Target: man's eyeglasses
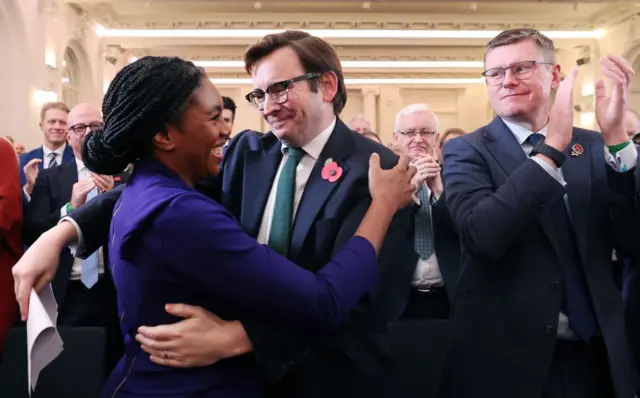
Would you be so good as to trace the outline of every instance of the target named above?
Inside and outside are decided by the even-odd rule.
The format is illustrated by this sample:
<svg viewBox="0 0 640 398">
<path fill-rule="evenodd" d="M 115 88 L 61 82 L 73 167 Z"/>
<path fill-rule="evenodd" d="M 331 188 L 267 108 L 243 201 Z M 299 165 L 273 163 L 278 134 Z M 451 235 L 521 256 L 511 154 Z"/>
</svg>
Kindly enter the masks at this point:
<svg viewBox="0 0 640 398">
<path fill-rule="evenodd" d="M 419 135 L 424 139 L 429 138 L 435 136 L 436 132 L 435 131 L 427 130 L 408 130 L 406 131 L 398 131 L 397 134 L 399 134 L 408 138 L 412 139 Z"/>
<path fill-rule="evenodd" d="M 77 124 L 73 126 L 69 127 L 69 129 L 67 129 L 77 135 L 82 135 L 87 133 L 87 131 L 95 131 L 95 130 L 103 128 L 104 124 L 103 123 L 95 122 L 96 123 L 84 124 Z"/>
<path fill-rule="evenodd" d="M 519 80 L 524 80 L 528 79 L 532 76 L 538 65 L 553 65 L 553 63 L 534 61 L 522 61 L 505 68 L 498 67 L 485 70 L 482 74 L 488 84 L 494 85 L 498 85 L 502 84 L 506 75 L 506 71 L 510 70 L 512 75 Z"/>
<path fill-rule="evenodd" d="M 266 90 L 255 89 L 245 96 L 248 102 L 260 110 L 264 107 L 265 95 L 268 94 L 275 103 L 282 104 L 288 100 L 288 88 L 294 83 L 302 81 L 314 79 L 319 77 L 322 73 L 309 73 L 287 80 L 270 84 Z"/>
</svg>

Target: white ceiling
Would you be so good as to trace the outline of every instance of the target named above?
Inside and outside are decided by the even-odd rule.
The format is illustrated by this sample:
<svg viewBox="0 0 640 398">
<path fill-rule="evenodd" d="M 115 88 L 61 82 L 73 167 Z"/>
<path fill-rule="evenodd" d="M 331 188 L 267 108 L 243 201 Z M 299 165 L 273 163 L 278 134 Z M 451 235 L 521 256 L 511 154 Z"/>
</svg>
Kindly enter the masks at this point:
<svg viewBox="0 0 640 398">
<path fill-rule="evenodd" d="M 435 30 L 500 30 L 522 26 L 533 27 L 543 30 L 593 30 L 613 25 L 640 14 L 640 4 L 629 1 L 622 2 L 588 1 L 577 3 L 573 1 L 478 1 L 474 2 L 414 0 L 374 0 L 366 2 L 351 0 L 334 1 L 250 0 L 217 1 L 207 0 L 73 0 L 68 2 L 107 29 L 366 29 Z M 482 60 L 484 39 L 329 39 L 343 60 Z M 256 38 L 159 38 L 107 37 L 107 43 L 114 48 L 119 48 L 138 57 L 146 55 L 174 55 L 193 60 L 241 60 L 246 47 L 255 42 Z M 479 69 L 452 69 L 406 70 L 379 68 L 377 69 L 349 70 L 347 77 L 479 77 Z M 212 75 L 223 77 L 246 77 L 242 68 L 209 69 Z M 555 40 L 559 49 L 590 44 L 591 40 Z"/>
</svg>

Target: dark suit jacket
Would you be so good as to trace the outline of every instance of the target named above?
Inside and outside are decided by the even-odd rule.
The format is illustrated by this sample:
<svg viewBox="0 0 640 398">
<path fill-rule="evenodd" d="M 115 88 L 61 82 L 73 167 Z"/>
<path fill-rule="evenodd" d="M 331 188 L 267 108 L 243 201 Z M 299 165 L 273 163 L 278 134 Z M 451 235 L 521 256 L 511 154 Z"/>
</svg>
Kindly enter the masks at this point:
<svg viewBox="0 0 640 398">
<path fill-rule="evenodd" d="M 626 328 L 629 344 L 636 364 L 640 363 L 640 268 L 637 260 L 632 259 L 623 255 L 619 255 L 617 259 L 623 263 L 622 282 L 622 294 L 625 313 Z"/>
<path fill-rule="evenodd" d="M 446 202 L 446 191 L 442 195 L 432 206 L 432 219 L 434 235 L 434 244 L 439 267 L 445 286 L 446 291 L 450 301 L 453 301 L 461 270 L 461 253 L 460 242 L 448 208 Z"/>
<path fill-rule="evenodd" d="M 26 244 L 30 245 L 43 233 L 57 225 L 61 217 L 61 208 L 70 201 L 74 184 L 78 181 L 77 165 L 75 160 L 53 168 L 43 170 L 39 172 L 27 211 L 23 233 L 23 237 Z M 61 255 L 60 266 L 52 283 L 54 295 L 59 305 L 63 304 L 74 258 L 66 248 Z M 127 174 L 123 173 L 114 177 L 116 186 L 126 181 Z M 108 251 L 104 250 L 104 262 L 108 265 Z M 105 238 L 100 246 L 104 246 L 106 240 Z M 109 267 L 105 267 L 107 273 Z"/>
<path fill-rule="evenodd" d="M 24 173 L 23 168 L 27 163 L 33 159 L 39 159 L 43 161 L 38 164 L 39 170 L 44 170 L 44 162 L 43 158 L 44 156 L 44 152 L 42 146 L 41 146 L 20 156 L 20 167 L 19 165 L 20 181 L 23 187 L 26 183 L 26 177 Z M 63 153 L 62 159 L 60 165 L 72 162 L 75 158 L 72 148 L 67 144 Z"/>
<path fill-rule="evenodd" d="M 289 329 L 274 326 L 257 319 L 241 319 L 254 347 L 254 351 L 269 378 L 274 382 L 280 381 L 284 375 L 291 376 L 280 385 L 295 385 L 289 394 L 296 396 L 326 396 L 347 390 L 321 380 L 328 374 L 340 372 L 346 375 L 357 370 L 356 363 L 372 369 L 388 353 L 387 330 L 388 324 L 398 319 L 404 309 L 403 293 L 411 279 L 417 260 L 413 245 L 413 208 L 409 207 L 397 213 L 387 235 L 379 260 L 381 282 L 376 291 L 364 298 L 339 331 L 321 339 Z M 383 168 L 391 168 L 397 161 L 397 156 L 383 146 L 349 130 L 339 119 L 312 172 L 299 205 L 294 225 L 289 259 L 308 270 L 317 271 L 350 239 L 357 229 L 371 201 L 368 189 L 368 160 L 373 151 L 380 154 Z M 235 216 L 250 236 L 257 237 L 263 211 L 282 155 L 280 143 L 272 133 L 263 134 L 247 131 L 235 136 L 227 148 L 221 174 L 214 180 L 201 184 L 199 189 L 217 200 Z M 110 216 L 117 197 L 116 192 L 101 197 L 70 215 L 82 228 L 86 252 L 94 251 L 107 235 Z M 324 161 L 329 158 L 335 160 L 343 169 L 343 175 L 336 183 L 330 183 L 320 177 Z M 326 357 L 334 357 L 349 366 L 346 370 L 325 361 Z M 291 373 L 295 367 L 304 368 L 298 373 Z M 300 386 L 314 391 L 299 391 Z"/>
<path fill-rule="evenodd" d="M 446 144 L 444 150 L 447 202 L 462 244 L 462 272 L 454 301 L 452 339 L 443 386 L 448 397 L 540 397 L 557 339 L 556 332 L 562 292 L 562 277 L 551 216 L 546 205 L 568 193 L 570 211 L 580 256 L 600 327 L 608 350 L 613 380 L 618 397 L 630 397 L 634 395 L 633 368 L 625 335 L 620 292 L 616 288 L 611 268 L 611 255 L 613 246 L 629 248 L 637 215 L 633 204 L 634 172 L 618 173 L 605 163 L 603 137 L 596 132 L 575 128 L 572 144 L 579 143 L 585 148 L 581 156 L 569 156 L 562 167 L 566 189 L 534 161 L 527 158 L 516 139 L 501 119 L 496 118 L 491 124 Z"/>
<path fill-rule="evenodd" d="M 22 255 L 22 240 L 21 235 L 23 219 L 22 208 L 22 190 L 19 183 L 18 162 L 13 145 L 7 140 L 0 138 L 0 356 L 1 356 L 6 333 L 13 323 L 17 308 L 13 287 L 12 268 Z"/>
</svg>

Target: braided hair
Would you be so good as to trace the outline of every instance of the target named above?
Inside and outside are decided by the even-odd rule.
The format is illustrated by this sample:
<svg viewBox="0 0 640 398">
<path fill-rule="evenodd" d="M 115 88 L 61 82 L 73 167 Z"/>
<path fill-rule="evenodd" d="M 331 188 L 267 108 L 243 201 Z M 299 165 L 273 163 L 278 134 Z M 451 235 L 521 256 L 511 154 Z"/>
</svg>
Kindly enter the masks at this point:
<svg viewBox="0 0 640 398">
<path fill-rule="evenodd" d="M 115 76 L 104 98 L 102 109 L 105 121 L 103 129 L 93 131 L 85 139 L 82 146 L 82 159 L 88 169 L 98 174 L 113 175 L 123 171 L 129 164 L 152 155 L 152 139 L 157 133 L 165 131 L 166 124 L 178 125 L 182 113 L 187 107 L 194 91 L 199 88 L 202 80 L 206 75 L 205 71 L 192 63 L 176 57 L 158 57 L 146 56 L 126 66 Z"/>
</svg>

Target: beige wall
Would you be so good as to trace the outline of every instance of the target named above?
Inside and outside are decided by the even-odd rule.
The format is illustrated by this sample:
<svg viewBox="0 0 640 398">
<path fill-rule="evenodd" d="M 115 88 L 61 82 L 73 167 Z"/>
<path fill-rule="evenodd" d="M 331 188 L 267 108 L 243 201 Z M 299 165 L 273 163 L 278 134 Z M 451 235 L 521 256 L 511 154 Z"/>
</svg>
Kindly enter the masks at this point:
<svg viewBox="0 0 640 398">
<path fill-rule="evenodd" d="M 3 61 L 0 65 L 0 76 L 3 76 L 3 91 L 11 95 L 3 95 L 0 104 L 0 117 L 3 121 L 3 130 L 0 134 L 12 135 L 17 141 L 22 142 L 30 149 L 42 144 L 42 134 L 38 127 L 40 109 L 43 101 L 49 99 L 62 98 L 62 63 L 67 46 L 72 48 L 78 61 L 77 70 L 78 81 L 74 82 L 77 93 L 77 100 L 101 104 L 104 57 L 104 49 L 91 24 L 68 5 L 59 6 L 57 3 L 45 0 L 0 0 L 0 50 L 3 55 Z"/>
</svg>

